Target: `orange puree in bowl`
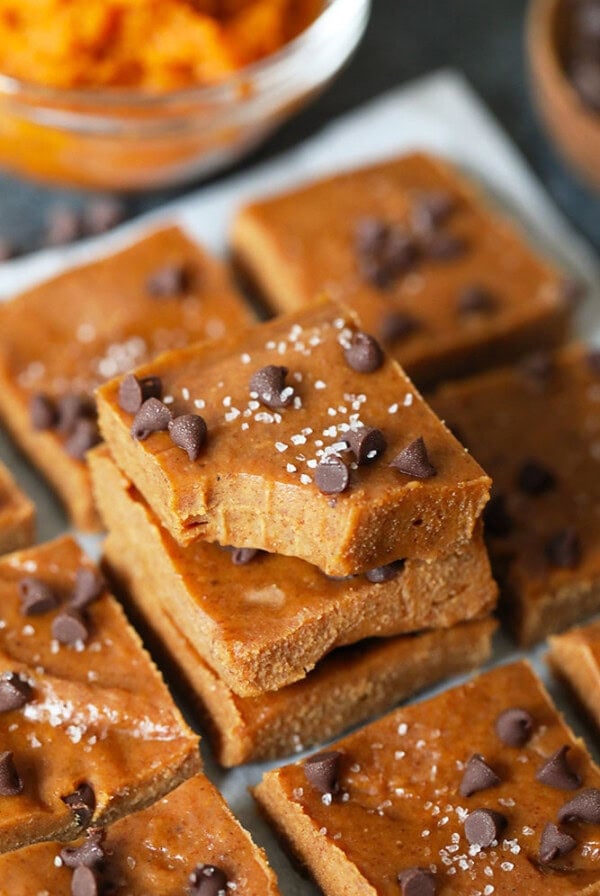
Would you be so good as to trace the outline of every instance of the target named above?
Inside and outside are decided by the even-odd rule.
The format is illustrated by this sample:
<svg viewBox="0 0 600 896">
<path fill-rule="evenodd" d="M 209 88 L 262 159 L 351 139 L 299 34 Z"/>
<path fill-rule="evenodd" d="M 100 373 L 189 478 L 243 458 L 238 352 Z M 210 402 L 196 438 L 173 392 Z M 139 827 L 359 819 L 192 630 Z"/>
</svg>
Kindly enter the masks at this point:
<svg viewBox="0 0 600 896">
<path fill-rule="evenodd" d="M 155 92 L 217 82 L 236 70 L 277 50 L 306 27 L 317 16 L 324 0 L 0 0 L 0 72 L 25 81 L 61 88 L 133 87 Z"/>
</svg>

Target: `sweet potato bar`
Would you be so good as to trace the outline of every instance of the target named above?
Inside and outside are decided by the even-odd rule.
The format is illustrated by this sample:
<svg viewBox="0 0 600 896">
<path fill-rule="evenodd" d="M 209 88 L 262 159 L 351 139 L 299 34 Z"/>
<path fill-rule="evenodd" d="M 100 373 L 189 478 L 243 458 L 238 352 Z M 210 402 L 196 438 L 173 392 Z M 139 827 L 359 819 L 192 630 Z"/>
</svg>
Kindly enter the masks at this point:
<svg viewBox="0 0 600 896">
<path fill-rule="evenodd" d="M 127 474 L 173 537 L 183 545 L 201 539 L 299 557 L 332 575 L 356 574 L 400 559 L 435 559 L 469 541 L 488 496 L 489 479 L 433 414 L 396 363 L 383 355 L 377 342 L 357 326 L 353 317 L 331 302 L 323 301 L 304 311 L 257 326 L 221 342 L 201 343 L 165 354 L 135 371 L 135 376 L 113 380 L 98 390 L 100 428 L 119 467 Z M 159 390 L 160 398 L 145 389 L 148 382 Z"/>
<path fill-rule="evenodd" d="M 564 341 L 577 289 L 551 263 L 538 256 L 513 224 L 492 211 L 485 196 L 450 164 L 423 154 L 411 154 L 305 185 L 278 196 L 258 200 L 237 214 L 231 238 L 233 253 L 240 267 L 275 311 L 293 311 L 309 305 L 322 290 L 356 310 L 366 330 L 378 337 L 420 387 L 444 380 L 511 360 L 534 348 L 554 346 Z"/>
<path fill-rule="evenodd" d="M 173 226 L 150 234 L 122 251 L 64 273 L 0 305 L 0 416 L 24 452 L 46 477 L 64 503 L 74 524 L 84 531 L 98 528 L 84 455 L 99 439 L 92 391 L 99 384 L 169 348 L 182 346 L 193 340 L 220 337 L 237 325 L 250 323 L 253 315 L 234 289 L 223 267 Z"/>
<path fill-rule="evenodd" d="M 509 896 L 528 894 L 597 896 L 600 891 L 600 771 L 566 726 L 528 664 L 520 662 L 498 668 L 431 699 L 400 709 L 306 760 L 267 773 L 255 791 L 256 798 L 290 848 L 309 869 L 326 896 L 344 896 L 349 893 L 413 896 Z"/>
<path fill-rule="evenodd" d="M 466 547 L 438 560 L 397 563 L 348 579 L 332 579 L 313 566 L 295 558 L 224 549 L 201 541 L 182 548 L 160 525 L 137 490 L 116 467 L 104 444 L 89 454 L 97 505 L 114 542 L 120 546 L 112 555 L 115 571 L 134 593 L 143 593 L 159 604 L 189 638 L 197 651 L 233 691 L 245 697 L 277 689 L 303 678 L 325 654 L 336 647 L 374 636 L 380 637 L 433 628 L 448 628 L 460 622 L 485 616 L 495 607 L 496 590 L 480 531 Z"/>
<path fill-rule="evenodd" d="M 107 593 L 101 577 L 70 536 L 1 558 L 0 562 L 0 852 L 42 840 L 75 838 L 89 825 L 104 824 L 153 801 L 198 770 L 200 763 L 197 739 L 183 721 L 162 680 L 115 599 Z"/>
<path fill-rule="evenodd" d="M 487 540 L 494 569 L 500 582 L 505 618 L 521 644 L 530 644 L 579 621 L 600 609 L 600 463 L 600 358 L 596 352 L 581 346 L 572 346 L 555 353 L 535 353 L 518 365 L 445 386 L 430 397 L 431 404 L 493 478 L 493 496 L 485 512 Z"/>
</svg>

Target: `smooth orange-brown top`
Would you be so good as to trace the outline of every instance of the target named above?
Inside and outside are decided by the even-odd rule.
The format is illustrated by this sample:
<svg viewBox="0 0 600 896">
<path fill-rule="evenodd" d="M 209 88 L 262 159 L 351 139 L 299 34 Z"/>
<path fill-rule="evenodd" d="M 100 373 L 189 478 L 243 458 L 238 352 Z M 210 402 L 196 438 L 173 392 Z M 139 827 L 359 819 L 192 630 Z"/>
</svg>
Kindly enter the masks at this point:
<svg viewBox="0 0 600 896">
<path fill-rule="evenodd" d="M 119 0 L 84 2 L 77 0 L 0 0 L 0 72 L 22 80 L 62 88 L 134 87 L 154 92 L 218 82 L 243 66 L 274 52 L 304 29 L 317 15 L 322 5 L 322 0 L 181 0 Z"/>
<path fill-rule="evenodd" d="M 187 345 L 191 340 L 219 338 L 253 319 L 253 314 L 235 290 L 223 265 L 211 257 L 174 226 L 151 233 L 122 251 L 66 272 L 33 288 L 0 306 L 0 375 L 4 381 L 6 415 L 13 424 L 14 402 L 22 406 L 27 427 L 30 401 L 34 395 L 43 394 L 56 401 L 67 395 L 91 397 L 96 386 L 165 350 Z M 152 294 L 152 281 L 172 271 L 176 286 L 171 293 Z M 69 437 L 69 430 L 61 430 L 60 423 L 43 437 L 55 439 L 61 446 Z"/>
<path fill-rule="evenodd" d="M 499 668 L 425 702 L 401 709 L 334 745 L 342 753 L 338 795 L 327 801 L 305 778 L 302 762 L 271 773 L 286 800 L 297 806 L 312 829 L 321 861 L 327 861 L 327 850 L 341 850 L 379 896 L 398 896 L 397 873 L 415 866 L 432 870 L 436 884 L 436 896 L 542 894 L 597 893 L 600 882 L 600 825 L 568 823 L 563 826 L 577 841 L 574 851 L 544 865 L 537 860 L 541 834 L 547 821 L 556 823 L 558 810 L 581 790 L 561 790 L 536 781 L 536 774 L 547 758 L 567 743 L 569 764 L 580 774 L 583 788 L 599 788 L 600 772 L 567 728 L 528 665 L 521 662 Z M 464 817 L 480 807 L 504 814 L 507 825 L 497 844 L 487 848 L 471 847 L 464 834 Z M 501 712 L 515 706 L 528 711 L 534 723 L 531 739 L 522 747 L 504 745 L 495 732 L 495 721 Z M 465 765 L 473 753 L 479 753 L 500 778 L 500 783 L 467 797 L 458 792 Z M 268 786 L 268 775 L 261 787 Z"/>
<path fill-rule="evenodd" d="M 222 338 L 237 324 L 250 322 L 254 316 L 235 290 L 223 266 L 174 226 L 150 233 L 121 251 L 64 273 L 33 288 L 0 306 L 0 364 L 23 398 L 42 390 L 57 397 L 67 392 L 90 392 L 99 384 L 147 360 L 159 352 L 183 346 L 192 340 Z M 165 295 L 152 295 L 148 285 L 154 276 L 168 267 L 184 270 L 183 287 Z"/>
<path fill-rule="evenodd" d="M 115 599 L 105 593 L 85 611 L 90 638 L 69 647 L 54 639 L 51 627 L 58 613 L 65 608 L 79 568 L 91 565 L 73 539 L 67 536 L 38 547 L 6 556 L 0 563 L 0 675 L 16 673 L 28 680 L 33 690 L 32 697 L 23 707 L 0 713 L 1 750 L 14 752 L 14 763 L 23 783 L 23 793 L 0 797 L 0 841 L 16 828 L 26 840 L 46 839 L 66 824 L 72 813 L 60 798 L 72 793 L 83 781 L 92 786 L 96 799 L 96 818 L 105 814 L 115 798 L 127 793 L 143 800 L 172 770 L 195 752 L 196 739 L 182 719 L 158 673 Z M 38 615 L 22 615 L 19 591 L 20 580 L 31 575 L 50 586 L 60 599 L 60 607 Z"/>
<path fill-rule="evenodd" d="M 474 188 L 447 163 L 423 154 L 409 155 L 338 175 L 250 205 L 240 213 L 233 231 L 233 245 L 256 271 L 259 281 L 274 279 L 269 297 L 277 308 L 293 309 L 311 302 L 322 289 L 355 308 L 367 330 L 381 337 L 401 364 L 421 383 L 438 379 L 440 358 L 449 370 L 465 367 L 463 355 L 469 354 L 471 367 L 486 367 L 486 351 L 492 341 L 557 313 L 564 307 L 560 275 L 552 265 L 532 251 L 511 221 L 496 215 L 486 206 Z M 359 232 L 367 219 L 396 229 L 413 243 L 408 262 L 382 283 L 376 283 L 362 271 L 368 259 L 361 260 Z M 449 210 L 429 232 L 423 221 L 422 203 L 441 197 L 448 201 Z M 434 256 L 428 247 L 434 236 L 455 239 L 460 249 L 454 254 Z M 464 307 L 461 293 L 472 287 L 485 292 L 490 307 Z M 394 334 L 388 319 L 397 313 L 409 319 L 411 326 Z M 255 233 L 257 258 L 251 258 L 250 234 Z M 260 254 L 264 245 L 269 266 Z"/>
<path fill-rule="evenodd" d="M 442 388 L 430 399 L 435 410 L 457 434 L 493 479 L 493 495 L 502 505 L 505 526 L 491 504 L 487 530 L 491 552 L 503 563 L 501 571 L 511 588 L 531 603 L 542 598 L 550 589 L 578 588 L 580 583 L 597 577 L 600 570 L 600 517 L 597 511 L 600 495 L 600 373 L 595 360 L 584 347 L 574 346 L 542 359 L 542 375 L 528 372 L 528 366 L 508 368 Z M 555 548 L 570 531 L 576 547 L 562 556 Z"/>
<path fill-rule="evenodd" d="M 198 775 L 185 782 L 157 803 L 116 823 L 107 829 L 103 845 L 105 856 L 100 879 L 111 883 L 113 896 L 146 896 L 153 893 L 162 896 L 180 896 L 188 892 L 189 876 L 200 863 L 221 868 L 239 896 L 277 896 L 278 890 L 275 879 L 262 850 L 258 849 L 231 814 L 219 793 L 203 775 Z M 73 871 L 60 862 L 61 844 L 45 843 L 26 848 L 0 857 L 0 874 L 4 888 L 14 896 L 27 896 L 46 892 L 55 896 L 69 893 Z"/>
</svg>

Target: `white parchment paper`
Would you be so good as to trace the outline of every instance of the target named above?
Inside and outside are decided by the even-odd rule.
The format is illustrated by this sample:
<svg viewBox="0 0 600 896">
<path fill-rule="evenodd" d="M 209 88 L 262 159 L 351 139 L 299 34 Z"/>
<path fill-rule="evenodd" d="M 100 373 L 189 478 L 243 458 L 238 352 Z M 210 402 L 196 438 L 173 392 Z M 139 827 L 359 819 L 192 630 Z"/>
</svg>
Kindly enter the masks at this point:
<svg viewBox="0 0 600 896">
<path fill-rule="evenodd" d="M 174 220 L 216 253 L 224 252 L 229 224 L 237 208 L 246 201 L 319 176 L 420 147 L 449 158 L 483 182 L 498 204 L 521 221 L 533 241 L 588 283 L 592 294 L 581 314 L 577 329 L 587 338 L 600 342 L 600 281 L 597 257 L 561 216 L 504 133 L 461 75 L 452 71 L 442 71 L 391 92 L 336 121 L 310 140 L 268 163 L 191 194 L 111 233 L 67 248 L 48 250 L 0 265 L 0 298 L 7 298 L 25 288 L 72 265 L 84 262 L 120 247 L 154 224 Z M 237 815 L 267 852 L 280 880 L 282 892 L 288 896 L 317 893 L 316 889 L 294 871 L 256 811 L 246 789 L 259 779 L 267 765 L 254 765 L 223 773 L 212 760 L 206 743 L 202 747 L 208 774 L 219 786 Z M 53 537 L 68 529 L 66 518 L 44 482 L 21 457 L 5 436 L 0 433 L 0 455 L 38 506 L 40 541 Z M 550 678 L 542 660 L 543 646 L 530 655 L 570 723 L 598 755 L 592 733 L 571 710 L 559 685 Z M 519 654 L 503 636 L 498 636 L 492 665 Z M 82 537 L 81 541 L 93 556 L 98 556 L 101 538 Z"/>
</svg>

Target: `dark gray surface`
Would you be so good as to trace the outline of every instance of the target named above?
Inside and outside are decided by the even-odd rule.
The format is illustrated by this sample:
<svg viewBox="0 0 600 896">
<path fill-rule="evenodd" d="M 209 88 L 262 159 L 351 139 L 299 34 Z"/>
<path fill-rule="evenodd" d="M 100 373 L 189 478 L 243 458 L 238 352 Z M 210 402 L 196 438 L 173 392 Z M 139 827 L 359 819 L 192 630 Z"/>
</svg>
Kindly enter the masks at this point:
<svg viewBox="0 0 600 896">
<path fill-rule="evenodd" d="M 332 118 L 392 87 L 439 67 L 449 65 L 463 71 L 525 155 L 556 202 L 576 226 L 600 251 L 600 195 L 579 182 L 555 153 L 535 117 L 528 88 L 523 43 L 526 0 L 373 0 L 372 17 L 365 39 L 351 63 L 331 88 L 312 106 L 286 125 L 264 146 L 243 164 L 248 165 L 276 154 L 314 132 Z M 84 194 L 44 189 L 3 175 L 0 179 L 0 233 L 9 235 L 21 245 L 33 247 L 40 240 L 48 210 L 53 203 L 65 201 L 79 206 Z M 127 212 L 132 215 L 151 208 L 185 191 L 180 189 L 127 197 Z"/>
</svg>

